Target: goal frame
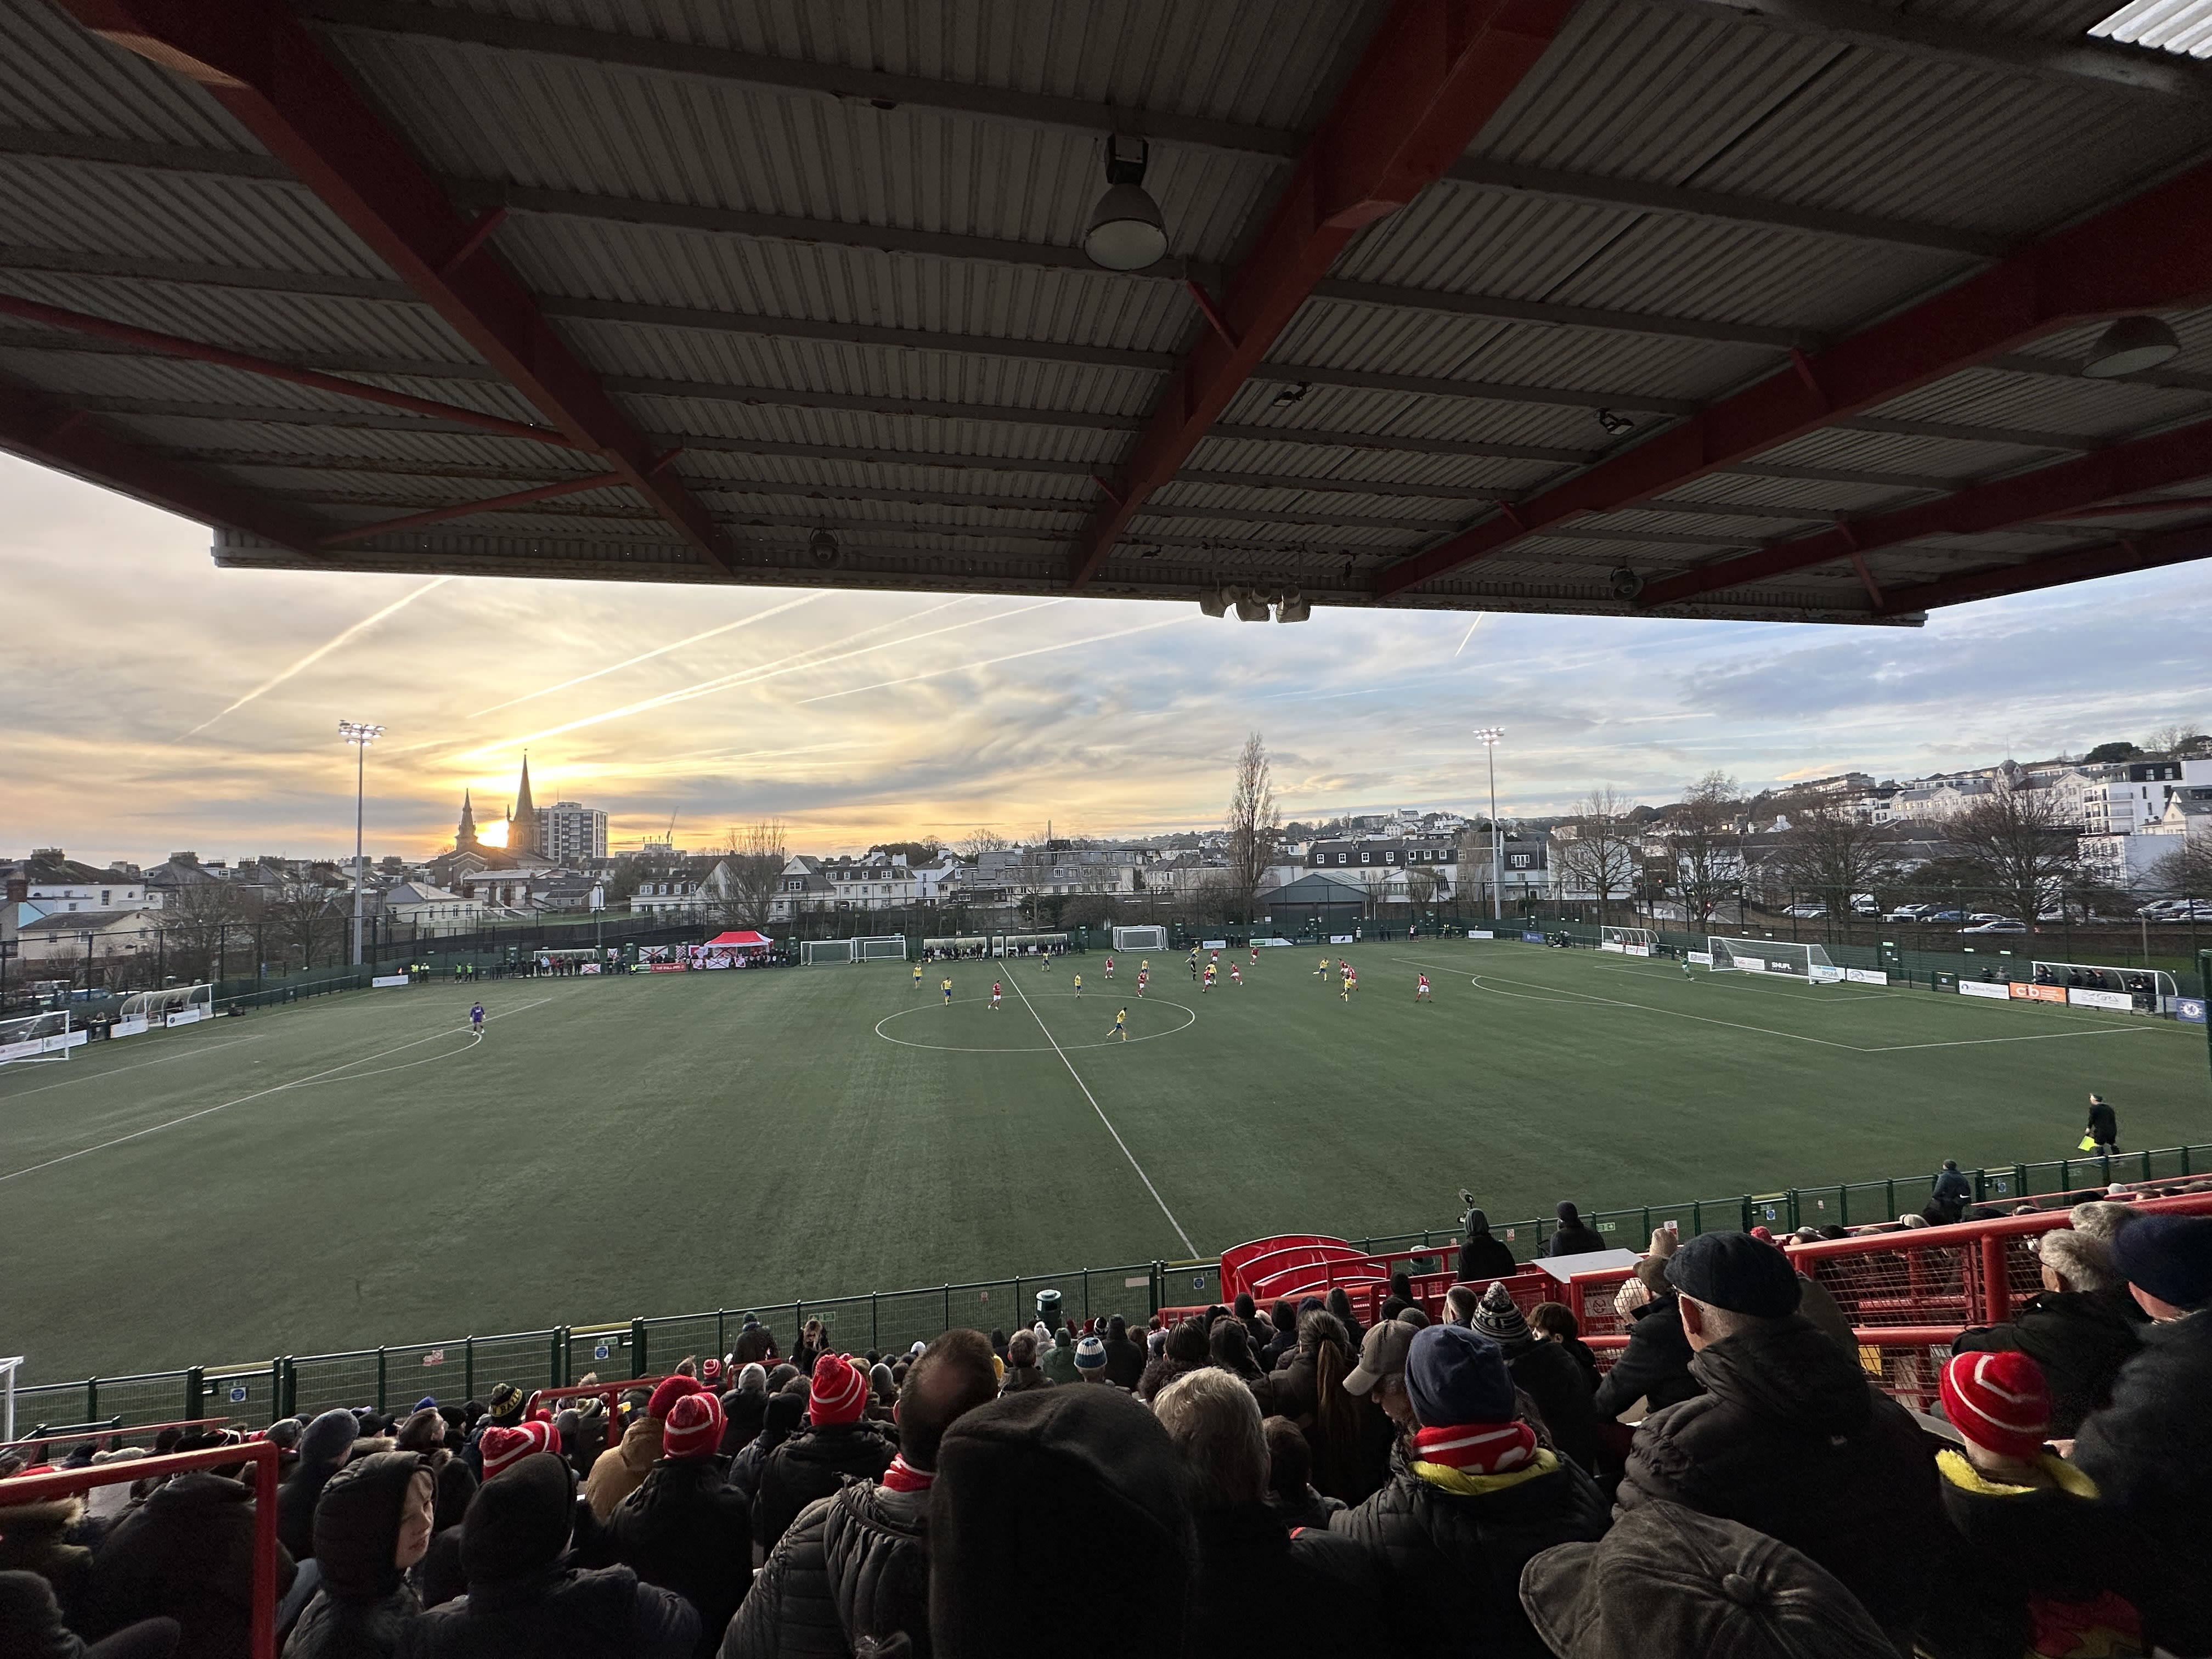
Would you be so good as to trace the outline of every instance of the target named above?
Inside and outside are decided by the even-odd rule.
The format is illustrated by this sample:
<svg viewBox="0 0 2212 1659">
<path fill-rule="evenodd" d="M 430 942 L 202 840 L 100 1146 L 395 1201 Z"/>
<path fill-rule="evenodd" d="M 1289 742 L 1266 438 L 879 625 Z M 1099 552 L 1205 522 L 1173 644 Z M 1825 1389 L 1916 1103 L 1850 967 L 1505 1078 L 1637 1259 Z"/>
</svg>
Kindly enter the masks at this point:
<svg viewBox="0 0 2212 1659">
<path fill-rule="evenodd" d="M 1651 928 L 1608 926 L 1601 928 L 1600 949 L 1634 956 L 1649 957 L 1656 954 L 1659 942 L 1656 931 Z"/>
<path fill-rule="evenodd" d="M 1124 954 L 1133 951 L 1165 952 L 1168 948 L 1166 927 L 1158 925 L 1116 926 L 1112 928 L 1112 949 Z"/>
<path fill-rule="evenodd" d="M 812 939 L 800 941 L 801 966 L 826 965 L 852 965 L 860 960 L 855 948 L 856 941 L 851 939 Z"/>
<path fill-rule="evenodd" d="M 1705 946 L 1711 957 L 1709 972 L 1760 972 L 1808 984 L 1839 983 L 1844 981 L 1844 971 L 1831 961 L 1823 945 L 1799 941 L 1754 940 L 1708 935 Z"/>
<path fill-rule="evenodd" d="M 75 1026 L 69 1009 L 43 1011 L 0 1020 L 0 1066 L 66 1061 L 70 1049 L 82 1044 L 88 1034 Z"/>
<path fill-rule="evenodd" d="M 905 961 L 908 954 L 906 936 L 901 934 L 886 936 L 863 936 L 854 940 L 856 963 L 892 960 Z"/>
</svg>

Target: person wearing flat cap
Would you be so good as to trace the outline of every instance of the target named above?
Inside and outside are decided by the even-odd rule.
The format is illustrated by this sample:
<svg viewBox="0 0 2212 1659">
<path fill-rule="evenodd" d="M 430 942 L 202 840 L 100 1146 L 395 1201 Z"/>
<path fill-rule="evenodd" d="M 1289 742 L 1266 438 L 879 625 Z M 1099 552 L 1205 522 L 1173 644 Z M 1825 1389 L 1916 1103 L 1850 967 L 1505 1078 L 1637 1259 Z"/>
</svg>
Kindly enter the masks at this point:
<svg viewBox="0 0 2212 1659">
<path fill-rule="evenodd" d="M 2212 1547 L 2208 1547 L 2207 1493 L 2212 1492 L 2212 1217 L 2161 1213 L 2144 1216 L 2121 1229 L 2112 1242 L 2112 1263 L 2152 1322 L 2140 1328 L 2143 1348 L 2121 1368 L 2112 1385 L 2110 1404 L 2085 1419 L 2075 1439 L 2073 1459 L 2142 1539 L 2154 1591 L 2137 1600 L 2146 1617 L 2147 1632 L 2175 1654 L 2212 1654 Z"/>
<path fill-rule="evenodd" d="M 1618 1515 L 1657 1500 L 1742 1524 L 1790 1545 L 1829 1571 L 1861 1601 L 1900 1653 L 1906 1653 L 1932 1589 L 1930 1565 L 1944 1534 L 1933 1455 L 1910 1414 L 1881 1391 L 1838 1345 L 1798 1312 L 1800 1281 L 1784 1253 L 1744 1233 L 1707 1233 L 1684 1243 L 1667 1263 L 1666 1279 L 1677 1295 L 1693 1375 L 1706 1393 L 1651 1413 L 1637 1430 L 1618 1495 Z"/>
</svg>

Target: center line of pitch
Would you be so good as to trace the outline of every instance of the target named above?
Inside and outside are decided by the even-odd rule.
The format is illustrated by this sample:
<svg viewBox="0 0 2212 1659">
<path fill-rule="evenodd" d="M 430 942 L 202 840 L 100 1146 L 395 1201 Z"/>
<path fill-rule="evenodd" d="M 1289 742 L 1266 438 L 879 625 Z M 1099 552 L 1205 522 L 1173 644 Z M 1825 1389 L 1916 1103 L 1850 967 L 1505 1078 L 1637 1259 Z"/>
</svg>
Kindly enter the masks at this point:
<svg viewBox="0 0 2212 1659">
<path fill-rule="evenodd" d="M 1109 1120 L 1069 1059 L 1015 979 L 1017 993 L 1090 1103 L 1173 1228 L 1193 1259 L 1200 1255 Z"/>
</svg>

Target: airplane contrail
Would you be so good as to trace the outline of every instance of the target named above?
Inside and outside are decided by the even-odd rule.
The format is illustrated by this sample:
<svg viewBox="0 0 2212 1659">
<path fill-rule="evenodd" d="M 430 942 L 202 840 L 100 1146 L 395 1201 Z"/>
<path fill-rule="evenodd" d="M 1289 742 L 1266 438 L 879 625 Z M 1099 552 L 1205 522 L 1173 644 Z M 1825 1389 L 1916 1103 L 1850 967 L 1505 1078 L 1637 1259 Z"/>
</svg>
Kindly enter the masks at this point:
<svg viewBox="0 0 2212 1659">
<path fill-rule="evenodd" d="M 388 617 L 425 594 L 454 579 L 451 575 L 438 576 L 338 633 L 336 636 L 259 684 L 217 713 L 175 739 L 195 735 L 229 714 L 300 673 L 378 623 Z"/>
<path fill-rule="evenodd" d="M 1070 647 L 1066 642 L 1060 642 L 840 691 L 799 700 L 800 706 L 912 683 Z M 1084 645 L 1171 626 L 1193 619 L 1188 616 L 1178 616 L 1164 621 L 1145 624 L 1102 635 L 1091 635 L 1073 643 Z"/>
<path fill-rule="evenodd" d="M 591 681 L 709 639 L 744 628 L 827 597 L 826 590 L 805 594 L 769 609 L 639 654 L 603 668 L 495 704 L 472 713 L 467 718 L 472 719 Z"/>
<path fill-rule="evenodd" d="M 1010 611 L 999 612 L 828 656 L 818 653 L 886 627 L 909 623 L 966 601 L 975 596 L 964 596 L 896 620 L 793 655 L 526 735 L 505 738 L 470 751 L 456 758 L 468 759 L 592 726 L 817 667 L 1066 602 L 1064 599 L 1051 599 Z"/>
<path fill-rule="evenodd" d="M 1484 617 L 1487 613 L 1477 612 L 1453 655 L 1455 659 L 1461 653 Z"/>
</svg>

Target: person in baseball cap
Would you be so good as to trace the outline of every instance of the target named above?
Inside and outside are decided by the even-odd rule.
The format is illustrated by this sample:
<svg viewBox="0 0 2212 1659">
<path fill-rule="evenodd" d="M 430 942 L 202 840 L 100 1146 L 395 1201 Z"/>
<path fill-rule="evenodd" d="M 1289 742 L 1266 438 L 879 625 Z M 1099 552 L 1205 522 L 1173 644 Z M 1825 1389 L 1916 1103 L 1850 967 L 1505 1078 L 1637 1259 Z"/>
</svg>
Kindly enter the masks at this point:
<svg viewBox="0 0 2212 1659">
<path fill-rule="evenodd" d="M 1537 1635 L 1559 1659 L 1644 1659 L 1659 1655 L 1697 1655 L 1701 1659 L 1894 1659 L 1898 1650 L 1844 1584 L 1803 1554 L 1749 1528 L 1673 1504 L 1656 1503 L 1629 1511 L 1599 1541 L 1564 1543 L 1534 1556 L 1519 1575 L 1519 1601 Z"/>
<path fill-rule="evenodd" d="M 1407 1354 L 1419 1328 L 1392 1319 L 1370 1327 L 1363 1338 L 1358 1363 L 1344 1378 L 1344 1388 L 1357 1397 L 1370 1400 L 1381 1407 L 1400 1431 L 1414 1427 L 1414 1414 L 1407 1395 L 1405 1377 Z"/>
</svg>

